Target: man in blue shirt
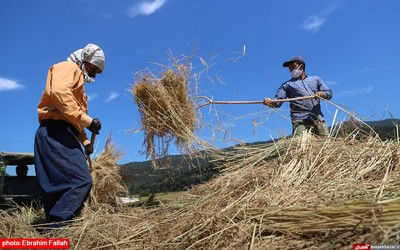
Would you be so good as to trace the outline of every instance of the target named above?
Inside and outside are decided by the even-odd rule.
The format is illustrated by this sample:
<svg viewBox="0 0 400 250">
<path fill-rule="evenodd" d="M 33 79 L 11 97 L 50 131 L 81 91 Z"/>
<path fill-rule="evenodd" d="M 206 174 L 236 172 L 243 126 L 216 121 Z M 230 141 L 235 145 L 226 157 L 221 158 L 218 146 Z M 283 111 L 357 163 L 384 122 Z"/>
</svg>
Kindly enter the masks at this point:
<svg viewBox="0 0 400 250">
<path fill-rule="evenodd" d="M 321 110 L 320 101 L 319 97 L 321 97 L 328 100 L 332 98 L 332 92 L 322 80 L 317 76 L 310 76 L 305 73 L 306 63 L 302 57 L 296 56 L 283 63 L 283 67 L 289 68 L 291 76 L 291 79 L 283 83 L 276 92 L 274 99 L 268 98 L 264 98 L 264 104 L 272 108 L 278 108 L 284 103 L 276 101 L 288 98 L 298 98 L 301 100 L 294 100 L 290 102 L 290 111 L 292 123 L 293 135 L 299 135 L 309 129 L 313 134 L 321 136 L 327 136 L 329 133 L 324 117 Z M 317 98 L 303 99 L 300 98 L 307 96 L 314 96 Z"/>
</svg>

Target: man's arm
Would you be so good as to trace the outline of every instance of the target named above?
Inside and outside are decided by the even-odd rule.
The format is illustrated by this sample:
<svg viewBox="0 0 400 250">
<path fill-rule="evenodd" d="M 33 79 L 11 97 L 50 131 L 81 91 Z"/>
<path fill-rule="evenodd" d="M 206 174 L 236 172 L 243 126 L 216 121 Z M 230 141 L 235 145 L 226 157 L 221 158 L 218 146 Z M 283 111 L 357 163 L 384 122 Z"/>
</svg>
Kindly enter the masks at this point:
<svg viewBox="0 0 400 250">
<path fill-rule="evenodd" d="M 285 83 L 280 86 L 280 87 L 277 91 L 275 95 L 274 99 L 269 98 L 265 98 L 263 102 L 263 104 L 268 106 L 272 108 L 279 108 L 281 105 L 282 107 L 283 102 L 274 102 L 274 100 L 280 100 L 285 99 L 287 98 L 286 89 L 286 83 Z"/>
</svg>

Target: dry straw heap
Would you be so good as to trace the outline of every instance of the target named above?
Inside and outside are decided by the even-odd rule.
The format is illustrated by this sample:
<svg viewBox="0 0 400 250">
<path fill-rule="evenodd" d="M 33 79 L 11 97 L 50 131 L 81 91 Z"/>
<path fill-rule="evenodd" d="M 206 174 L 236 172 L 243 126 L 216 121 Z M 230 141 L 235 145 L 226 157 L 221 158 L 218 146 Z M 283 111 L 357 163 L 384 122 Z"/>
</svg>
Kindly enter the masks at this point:
<svg viewBox="0 0 400 250">
<path fill-rule="evenodd" d="M 111 135 L 106 139 L 105 149 L 94 160 L 92 164 L 91 174 L 93 183 L 89 199 L 89 206 L 93 208 L 97 208 L 101 206 L 108 205 L 117 205 L 117 198 L 121 196 L 126 196 L 128 192 L 127 188 L 123 184 L 122 179 L 120 173 L 120 169 L 117 163 L 120 159 L 123 153 L 119 151 L 111 140 Z"/>
<path fill-rule="evenodd" d="M 172 68 L 170 68 L 163 72 L 160 79 L 150 71 L 137 73 L 135 77 L 135 83 L 131 91 L 135 98 L 141 117 L 142 129 L 145 133 L 144 145 L 146 146 L 146 152 L 153 160 L 157 158 L 157 151 L 159 156 L 163 156 L 167 154 L 169 144 L 173 139 L 179 149 L 183 149 L 190 151 L 192 141 L 196 138 L 193 133 L 196 128 L 196 123 L 195 106 L 188 92 L 189 78 L 190 74 L 184 65 L 177 65 Z M 158 137 L 162 142 L 158 145 L 155 141 Z"/>
<path fill-rule="evenodd" d="M 356 243 L 400 243 L 400 176 L 398 142 L 392 141 L 383 141 L 373 136 L 357 139 L 351 134 L 345 138 L 318 139 L 308 134 L 301 137 L 280 140 L 274 143 L 237 146 L 231 151 L 215 152 L 213 164 L 224 170 L 222 174 L 211 181 L 195 187 L 179 200 L 153 208 L 138 207 L 122 209 L 117 212 L 102 208 L 98 209 L 88 208 L 82 217 L 69 226 L 53 232 L 51 237 L 66 237 L 71 239 L 71 249 L 267 249 L 349 249 Z M 0 237 L 44 237 L 37 234 L 30 224 L 38 215 L 23 209 L 10 215 L 6 213 L 2 214 L 3 222 L 0 226 Z"/>
</svg>

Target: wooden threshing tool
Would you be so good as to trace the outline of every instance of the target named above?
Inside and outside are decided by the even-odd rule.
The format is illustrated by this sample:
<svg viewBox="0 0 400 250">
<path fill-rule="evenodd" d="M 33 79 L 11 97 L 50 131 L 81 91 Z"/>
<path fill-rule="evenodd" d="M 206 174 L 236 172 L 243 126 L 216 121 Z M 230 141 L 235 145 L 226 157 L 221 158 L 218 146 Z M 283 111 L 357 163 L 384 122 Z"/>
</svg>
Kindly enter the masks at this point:
<svg viewBox="0 0 400 250">
<path fill-rule="evenodd" d="M 196 98 L 203 98 L 207 100 L 207 102 L 200 105 L 196 108 L 198 109 L 205 106 L 212 104 L 263 104 L 264 102 L 263 100 L 259 101 L 214 101 L 211 99 L 205 96 L 199 96 Z M 294 98 L 282 99 L 272 100 L 272 102 L 288 102 L 300 100 L 303 100 L 317 98 L 319 97 L 315 95 L 313 96 L 306 96 Z"/>
<path fill-rule="evenodd" d="M 96 133 L 91 132 L 93 133 L 91 134 L 90 147 L 90 151 L 93 152 L 94 142 L 95 144 Z M 92 171 L 92 160 L 90 154 L 87 154 L 86 156 L 87 158 L 90 171 Z"/>
</svg>

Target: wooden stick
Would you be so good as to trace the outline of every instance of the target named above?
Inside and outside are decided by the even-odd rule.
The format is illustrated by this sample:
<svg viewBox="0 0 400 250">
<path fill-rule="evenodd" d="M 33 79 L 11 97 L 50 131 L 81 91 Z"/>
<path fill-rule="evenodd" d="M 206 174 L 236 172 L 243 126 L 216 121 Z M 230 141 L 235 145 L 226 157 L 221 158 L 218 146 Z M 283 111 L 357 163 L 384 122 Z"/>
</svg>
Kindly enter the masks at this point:
<svg viewBox="0 0 400 250">
<path fill-rule="evenodd" d="M 207 104 L 261 104 L 264 102 L 262 101 L 211 101 L 211 102 Z"/>
<path fill-rule="evenodd" d="M 214 101 L 207 97 L 203 96 L 199 96 L 198 98 L 204 98 L 208 100 L 208 103 L 203 104 L 196 108 L 200 108 L 210 104 L 262 104 L 265 102 L 263 101 Z M 293 101 L 310 99 L 315 98 L 319 98 L 316 96 L 304 96 L 302 97 L 291 98 L 283 99 L 275 99 L 277 100 L 272 99 L 271 101 L 276 103 L 281 102 L 289 102 Z"/>
<path fill-rule="evenodd" d="M 309 99 L 317 98 L 319 97 L 315 95 L 313 96 L 306 96 L 293 98 L 281 99 L 275 99 L 277 100 L 273 99 L 270 101 L 274 102 L 288 102 L 300 100 L 304 100 Z"/>
<path fill-rule="evenodd" d="M 91 137 L 90 143 L 90 147 L 93 154 L 93 149 L 95 141 L 96 135 L 96 134 L 92 132 Z M 87 157 L 89 168 L 90 172 L 92 172 L 92 160 L 90 154 L 88 154 Z"/>
</svg>

